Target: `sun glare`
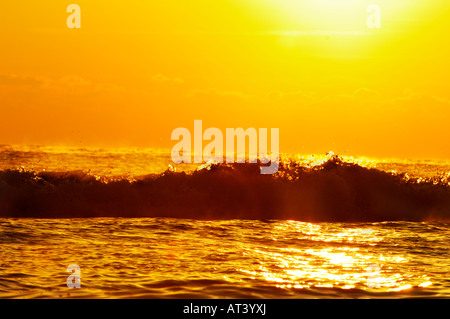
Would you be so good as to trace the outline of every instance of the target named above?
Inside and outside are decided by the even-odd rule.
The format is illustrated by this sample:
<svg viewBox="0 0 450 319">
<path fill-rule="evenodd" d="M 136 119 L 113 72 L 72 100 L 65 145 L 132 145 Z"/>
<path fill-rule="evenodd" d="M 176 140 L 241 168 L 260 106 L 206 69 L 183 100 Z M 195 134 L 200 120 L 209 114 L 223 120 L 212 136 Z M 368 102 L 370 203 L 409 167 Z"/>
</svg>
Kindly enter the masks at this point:
<svg viewBox="0 0 450 319">
<path fill-rule="evenodd" d="M 399 21 L 415 20 L 414 15 L 432 6 L 425 1 L 415 0 L 410 1 L 364 0 L 264 0 L 253 3 L 253 7 L 258 6 L 266 6 L 267 10 L 267 15 L 278 15 L 278 19 L 286 25 L 289 25 L 303 31 L 310 30 L 349 31 L 355 32 L 367 29 L 367 20 L 375 13 L 380 14 L 382 18 L 389 22 L 386 27 L 392 28 L 392 22 Z M 261 12 L 261 10 L 254 10 L 254 12 Z"/>
</svg>

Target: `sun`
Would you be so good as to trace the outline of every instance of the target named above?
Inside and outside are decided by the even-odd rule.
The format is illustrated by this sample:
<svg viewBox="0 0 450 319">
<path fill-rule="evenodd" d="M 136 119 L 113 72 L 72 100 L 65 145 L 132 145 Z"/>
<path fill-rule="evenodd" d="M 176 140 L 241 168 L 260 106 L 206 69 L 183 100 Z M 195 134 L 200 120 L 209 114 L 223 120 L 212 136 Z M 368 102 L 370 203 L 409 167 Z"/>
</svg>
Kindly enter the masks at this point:
<svg viewBox="0 0 450 319">
<path fill-rule="evenodd" d="M 331 31 L 350 30 L 354 31 L 364 26 L 366 15 L 366 6 L 365 1 L 357 0 L 278 0 L 276 1 L 268 0 L 272 2 L 274 7 L 277 6 L 277 10 L 284 19 L 287 19 L 292 26 L 301 30 L 327 30 Z"/>
<path fill-rule="evenodd" d="M 303 31 L 358 32 L 367 31 L 368 25 L 371 26 L 367 22 L 371 15 L 375 13 L 380 16 L 382 20 L 389 22 L 385 25 L 394 26 L 402 21 L 412 21 L 415 17 L 424 13 L 424 9 L 431 7 L 426 1 L 414 0 L 407 1 L 397 0 L 260 0 L 258 1 L 250 1 L 255 12 L 264 12 L 267 17 L 277 20 L 279 24 L 291 30 Z"/>
</svg>

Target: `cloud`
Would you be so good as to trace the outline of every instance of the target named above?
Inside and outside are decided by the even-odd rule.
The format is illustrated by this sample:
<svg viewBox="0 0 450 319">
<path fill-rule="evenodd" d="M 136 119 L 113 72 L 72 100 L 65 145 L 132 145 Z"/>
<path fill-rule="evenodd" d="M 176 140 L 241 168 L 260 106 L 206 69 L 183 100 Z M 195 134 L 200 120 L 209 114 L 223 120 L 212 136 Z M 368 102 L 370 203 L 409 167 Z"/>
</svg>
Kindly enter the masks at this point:
<svg viewBox="0 0 450 319">
<path fill-rule="evenodd" d="M 249 100 L 254 99 L 257 97 L 256 96 L 248 94 L 238 91 L 233 91 L 221 90 L 214 88 L 210 89 L 195 89 L 190 91 L 188 95 L 189 97 L 200 98 L 207 98 L 205 99 L 214 98 L 223 98 L 228 99 L 245 100 Z"/>
<path fill-rule="evenodd" d="M 450 100 L 433 94 L 421 92 L 407 92 L 406 94 L 398 96 L 383 103 L 385 106 L 390 107 L 393 112 L 402 114 L 406 117 L 416 117 L 416 118 L 424 121 L 427 119 L 433 118 L 441 120 L 449 120 L 450 112 Z"/>
<path fill-rule="evenodd" d="M 171 78 L 163 75 L 159 73 L 151 77 L 151 79 L 153 82 L 160 83 L 165 83 L 170 82 L 180 84 L 184 83 L 184 80 L 179 78 Z"/>
<path fill-rule="evenodd" d="M 16 87 L 20 86 L 33 87 L 39 87 L 43 85 L 46 81 L 46 79 L 42 77 L 40 77 L 29 75 L 25 75 L 5 74 L 0 74 L 0 86 L 12 86 Z"/>
<path fill-rule="evenodd" d="M 371 89 L 363 87 L 364 88 L 359 88 L 354 91 L 352 95 L 353 98 L 362 99 L 373 99 L 378 98 L 380 97 L 380 93 L 378 91 Z"/>
<path fill-rule="evenodd" d="M 90 80 L 78 75 L 66 75 L 60 78 L 54 79 L 47 77 L 28 75 L 0 74 L 0 87 L 5 91 L 21 91 L 46 94 L 60 94 L 81 95 L 93 93 L 102 93 L 100 92 L 115 93 L 136 92 L 136 90 L 125 88 L 112 83 L 95 83 Z"/>
</svg>

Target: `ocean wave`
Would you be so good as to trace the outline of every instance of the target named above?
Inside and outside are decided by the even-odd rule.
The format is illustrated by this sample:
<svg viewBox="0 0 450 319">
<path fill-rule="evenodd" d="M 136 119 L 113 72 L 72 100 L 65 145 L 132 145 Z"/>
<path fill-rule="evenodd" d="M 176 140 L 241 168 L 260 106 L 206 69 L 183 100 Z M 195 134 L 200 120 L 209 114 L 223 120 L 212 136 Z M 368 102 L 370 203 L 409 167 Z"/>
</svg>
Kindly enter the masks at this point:
<svg viewBox="0 0 450 319">
<path fill-rule="evenodd" d="M 212 164 L 192 173 L 171 171 L 128 179 L 122 178 L 107 180 L 82 171 L 54 172 L 39 172 L 20 170 L 0 170 L 0 217 L 66 218 L 105 217 L 166 217 L 200 219 L 288 219 L 315 222 L 326 222 L 396 221 L 400 220 L 411 221 L 450 220 L 450 188 L 447 182 L 432 180 L 417 182 L 398 175 L 341 161 L 339 157 L 335 156 L 320 165 L 309 167 L 294 162 L 282 163 L 276 175 L 260 175 L 259 164 Z"/>
</svg>

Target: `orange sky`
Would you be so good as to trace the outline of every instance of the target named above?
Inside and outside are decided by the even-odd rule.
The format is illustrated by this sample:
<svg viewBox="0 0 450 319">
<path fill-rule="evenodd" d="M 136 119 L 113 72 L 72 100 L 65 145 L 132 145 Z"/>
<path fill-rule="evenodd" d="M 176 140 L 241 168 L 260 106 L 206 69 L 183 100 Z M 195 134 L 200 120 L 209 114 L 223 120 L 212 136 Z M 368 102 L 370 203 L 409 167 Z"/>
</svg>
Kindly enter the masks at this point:
<svg viewBox="0 0 450 319">
<path fill-rule="evenodd" d="M 450 39 L 450 4 L 443 0 L 230 0 L 205 1 L 201 0 L 129 1 L 84 0 L 60 1 L 2 0 L 0 7 L 0 143 L 47 144 L 64 144 L 84 146 L 138 146 L 171 148 L 175 143 L 169 139 L 173 129 L 183 126 L 193 129 L 193 119 L 202 119 L 204 127 L 255 127 L 280 128 L 280 152 L 321 153 L 331 150 L 346 155 L 382 157 L 450 158 L 448 124 L 450 117 Z M 379 30 L 366 28 L 367 6 L 376 2 L 382 9 L 382 26 Z M 66 7 L 73 2 L 81 6 L 81 29 L 68 29 Z"/>
</svg>

